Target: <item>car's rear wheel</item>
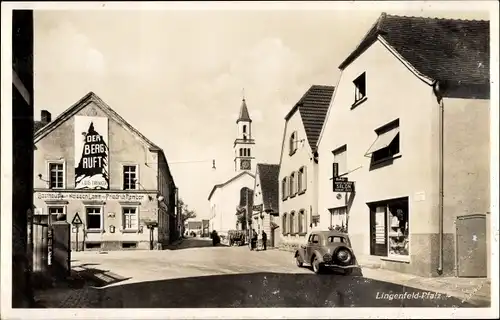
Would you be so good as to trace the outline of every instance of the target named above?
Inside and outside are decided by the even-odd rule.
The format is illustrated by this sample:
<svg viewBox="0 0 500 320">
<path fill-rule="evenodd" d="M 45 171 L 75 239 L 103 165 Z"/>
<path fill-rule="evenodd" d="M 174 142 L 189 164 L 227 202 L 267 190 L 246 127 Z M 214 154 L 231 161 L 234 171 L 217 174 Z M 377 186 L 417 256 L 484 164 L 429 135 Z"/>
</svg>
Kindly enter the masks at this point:
<svg viewBox="0 0 500 320">
<path fill-rule="evenodd" d="M 296 264 L 298 267 L 302 267 L 303 265 L 303 263 L 299 255 L 298 255 L 294 258 L 296 258 Z"/>
<path fill-rule="evenodd" d="M 321 271 L 321 265 L 319 261 L 318 257 L 315 256 L 312 261 L 312 266 L 314 273 L 319 274 Z"/>
</svg>

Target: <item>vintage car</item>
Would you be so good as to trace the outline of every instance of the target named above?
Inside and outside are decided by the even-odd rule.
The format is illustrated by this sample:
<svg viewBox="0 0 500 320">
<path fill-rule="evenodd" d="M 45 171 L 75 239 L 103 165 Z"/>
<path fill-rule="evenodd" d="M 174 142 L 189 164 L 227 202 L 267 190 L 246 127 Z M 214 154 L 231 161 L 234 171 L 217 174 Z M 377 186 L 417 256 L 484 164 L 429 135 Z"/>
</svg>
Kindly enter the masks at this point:
<svg viewBox="0 0 500 320">
<path fill-rule="evenodd" d="M 353 268 L 359 268 L 347 234 L 337 231 L 316 231 L 311 233 L 305 245 L 301 245 L 295 253 L 296 265 L 301 268 L 305 263 L 311 265 L 314 272 L 318 274 L 325 268 L 330 268 L 336 271 L 342 270 L 344 275 L 351 275 Z"/>
</svg>

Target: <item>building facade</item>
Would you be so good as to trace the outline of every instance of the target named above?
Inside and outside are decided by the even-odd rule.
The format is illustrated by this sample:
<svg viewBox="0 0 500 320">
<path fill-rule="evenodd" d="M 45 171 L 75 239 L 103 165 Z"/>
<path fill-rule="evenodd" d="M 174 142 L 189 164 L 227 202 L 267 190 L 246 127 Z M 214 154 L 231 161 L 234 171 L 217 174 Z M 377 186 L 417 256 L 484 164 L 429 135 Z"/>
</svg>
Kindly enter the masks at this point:
<svg viewBox="0 0 500 320">
<path fill-rule="evenodd" d="M 319 161 L 319 208 L 322 228 L 347 226 L 355 253 L 379 259 L 383 268 L 426 276 L 457 275 L 465 246 L 475 247 L 475 258 L 482 267 L 487 266 L 487 222 L 490 208 L 489 165 L 489 25 L 487 21 L 466 21 L 392 16 L 383 14 L 360 44 L 340 66 L 342 73 L 318 143 Z M 484 215 L 482 221 L 476 225 L 476 230 L 465 231 L 465 238 L 475 240 L 473 245 L 459 239 L 459 217 L 474 214 Z M 349 192 L 334 191 L 333 176 L 344 178 L 353 183 L 355 188 Z M 474 276 L 486 276 L 487 270 L 476 265 Z"/>
<path fill-rule="evenodd" d="M 313 85 L 309 89 L 285 117 L 285 123 L 279 169 L 279 201 L 281 236 L 281 245 L 288 246 L 294 246 L 303 242 L 308 230 L 318 224 L 317 197 L 317 169 L 318 159 L 316 155 L 316 143 L 330 103 L 334 89 L 332 86 L 325 86 Z"/>
<path fill-rule="evenodd" d="M 269 164 L 259 163 L 256 167 L 254 193 L 252 216 L 253 221 L 252 226 L 260 236 L 263 230 L 267 235 L 267 247 L 273 247 L 279 245 L 280 235 L 277 220 L 279 220 L 279 165 L 275 164 Z"/>
<path fill-rule="evenodd" d="M 80 250 L 148 249 L 158 248 L 171 242 L 176 234 L 176 187 L 165 156 L 162 150 L 129 124 L 96 95 L 90 92 L 52 121 L 48 111 L 42 111 L 43 126 L 35 134 L 34 191 L 35 217 L 41 221 L 51 222 L 61 217 L 70 223 L 82 223 L 73 227 L 71 236 L 72 248 Z"/>
</svg>

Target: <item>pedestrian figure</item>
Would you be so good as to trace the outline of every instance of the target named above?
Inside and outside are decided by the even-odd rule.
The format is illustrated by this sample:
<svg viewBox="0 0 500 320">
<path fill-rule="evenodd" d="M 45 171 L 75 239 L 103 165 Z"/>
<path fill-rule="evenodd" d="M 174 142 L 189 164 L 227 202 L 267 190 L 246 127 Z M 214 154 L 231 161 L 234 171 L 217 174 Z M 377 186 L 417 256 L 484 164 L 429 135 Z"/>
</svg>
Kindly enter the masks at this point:
<svg viewBox="0 0 500 320">
<path fill-rule="evenodd" d="M 252 232 L 251 245 L 251 250 L 257 249 L 256 248 L 257 240 L 258 236 L 256 231 L 253 228 Z"/>
<path fill-rule="evenodd" d="M 262 234 L 262 242 L 263 250 L 267 250 L 267 235 L 263 229 Z"/>
<path fill-rule="evenodd" d="M 214 229 L 211 234 L 212 242 L 213 246 L 215 246 L 220 243 L 220 239 L 216 231 Z"/>
</svg>

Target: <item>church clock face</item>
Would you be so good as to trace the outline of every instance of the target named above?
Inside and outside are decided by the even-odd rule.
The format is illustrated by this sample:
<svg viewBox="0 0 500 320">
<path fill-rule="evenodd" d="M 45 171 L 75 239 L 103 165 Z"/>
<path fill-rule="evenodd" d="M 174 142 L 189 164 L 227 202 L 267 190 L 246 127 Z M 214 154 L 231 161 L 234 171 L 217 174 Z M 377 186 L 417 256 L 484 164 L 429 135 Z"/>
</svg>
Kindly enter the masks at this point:
<svg viewBox="0 0 500 320">
<path fill-rule="evenodd" d="M 247 170 L 251 169 L 251 165 L 250 160 L 244 159 L 245 160 L 241 160 L 240 164 L 240 168 L 243 170 Z"/>
</svg>

